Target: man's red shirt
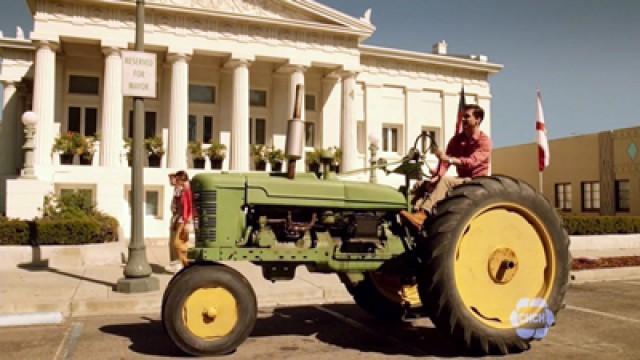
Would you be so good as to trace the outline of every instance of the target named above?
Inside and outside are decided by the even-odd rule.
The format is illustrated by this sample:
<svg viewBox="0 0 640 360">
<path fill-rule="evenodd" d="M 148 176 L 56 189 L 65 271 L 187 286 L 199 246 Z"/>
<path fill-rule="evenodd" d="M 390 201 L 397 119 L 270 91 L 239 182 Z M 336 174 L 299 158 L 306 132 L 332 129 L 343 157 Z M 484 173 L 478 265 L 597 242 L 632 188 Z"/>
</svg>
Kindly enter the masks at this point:
<svg viewBox="0 0 640 360">
<path fill-rule="evenodd" d="M 454 157 L 460 160 L 461 165 L 456 165 L 456 169 L 459 177 L 470 178 L 488 175 L 492 144 L 488 136 L 481 131 L 479 131 L 470 138 L 463 132 L 455 135 L 450 141 L 447 146 L 446 153 L 449 157 Z M 450 164 L 442 161 L 437 175 L 444 176 Z"/>
</svg>

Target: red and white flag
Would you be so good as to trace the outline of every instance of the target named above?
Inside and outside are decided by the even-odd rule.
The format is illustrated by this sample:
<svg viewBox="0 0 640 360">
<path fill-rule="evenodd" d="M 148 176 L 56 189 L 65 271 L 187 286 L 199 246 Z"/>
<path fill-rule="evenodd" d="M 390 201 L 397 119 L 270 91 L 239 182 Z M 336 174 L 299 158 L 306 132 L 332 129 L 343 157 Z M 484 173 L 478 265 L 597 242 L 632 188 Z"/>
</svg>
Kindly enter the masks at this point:
<svg viewBox="0 0 640 360">
<path fill-rule="evenodd" d="M 544 118 L 541 95 L 538 90 L 537 97 L 537 112 L 536 127 L 537 133 L 538 155 L 538 168 L 541 173 L 545 168 L 549 166 L 550 160 L 550 155 L 548 142 Z"/>
</svg>

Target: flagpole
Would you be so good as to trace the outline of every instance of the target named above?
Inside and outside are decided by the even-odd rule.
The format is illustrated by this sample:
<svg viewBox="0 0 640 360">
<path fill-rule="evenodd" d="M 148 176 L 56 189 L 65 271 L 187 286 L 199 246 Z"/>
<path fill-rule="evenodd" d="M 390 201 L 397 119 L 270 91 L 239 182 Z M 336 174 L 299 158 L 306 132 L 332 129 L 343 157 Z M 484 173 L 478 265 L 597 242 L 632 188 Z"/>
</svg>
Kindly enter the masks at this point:
<svg viewBox="0 0 640 360">
<path fill-rule="evenodd" d="M 539 171 L 539 192 L 543 194 L 544 194 L 543 189 L 543 172 L 541 171 Z"/>
</svg>

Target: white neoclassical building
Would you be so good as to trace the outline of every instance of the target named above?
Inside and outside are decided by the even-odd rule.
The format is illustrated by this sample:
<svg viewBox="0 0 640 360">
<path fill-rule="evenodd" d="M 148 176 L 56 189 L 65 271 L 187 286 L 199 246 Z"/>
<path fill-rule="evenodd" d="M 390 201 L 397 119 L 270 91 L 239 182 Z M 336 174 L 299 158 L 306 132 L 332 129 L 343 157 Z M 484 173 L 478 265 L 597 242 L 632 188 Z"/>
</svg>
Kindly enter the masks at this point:
<svg viewBox="0 0 640 360">
<path fill-rule="evenodd" d="M 364 45 L 375 30 L 367 15 L 357 19 L 311 0 L 146 0 L 145 51 L 157 54 L 157 97 L 145 100 L 145 137 L 161 136 L 166 153 L 159 168 L 145 168 L 145 192 L 146 236 L 166 236 L 171 189 L 166 182 L 167 173 L 186 168 L 191 173 L 210 170 L 195 170 L 186 147 L 190 141 L 225 144 L 229 150 L 222 170 L 251 171 L 250 144 L 263 144 L 284 148 L 287 119 L 291 117 L 296 83 L 305 85 L 305 145 L 308 150 L 336 146 L 343 149 L 343 171 L 366 166 L 370 138 L 380 139 L 380 155 L 390 159 L 401 157 L 422 128 L 434 132 L 441 144 L 453 135 L 460 89 L 464 85 L 468 103 L 478 103 L 488 112 L 482 129 L 490 134 L 491 96 L 488 78 L 503 67 L 489 62 L 485 56 L 448 55 L 446 43 L 438 42 L 430 54 Z M 131 135 L 132 98 L 122 96 L 122 50 L 134 48 L 135 0 L 26 0 L 33 16 L 34 30 L 25 37 L 19 30 L 15 38 L 0 37 L 0 77 L 4 91 L 3 114 L 0 126 L 0 210 L 11 217 L 31 218 L 37 215 L 45 194 L 79 190 L 90 192 L 99 208 L 117 217 L 128 234 L 130 173 L 122 141 Z M 59 154 L 51 151 L 55 138 L 72 131 L 89 137 L 98 134 L 100 139 L 92 165 L 60 165 Z M 21 178 L 24 136 L 21 114 L 32 109 L 37 115 L 35 159 L 35 179 Z"/>
</svg>

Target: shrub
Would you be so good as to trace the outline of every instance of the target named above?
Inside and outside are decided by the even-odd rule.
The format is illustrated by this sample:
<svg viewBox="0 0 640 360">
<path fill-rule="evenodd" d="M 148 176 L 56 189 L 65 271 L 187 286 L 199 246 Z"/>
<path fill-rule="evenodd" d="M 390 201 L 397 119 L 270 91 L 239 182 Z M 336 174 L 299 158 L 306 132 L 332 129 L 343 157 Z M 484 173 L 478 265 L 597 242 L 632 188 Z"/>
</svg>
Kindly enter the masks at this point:
<svg viewBox="0 0 640 360">
<path fill-rule="evenodd" d="M 567 230 L 570 235 L 587 235 L 610 234 L 617 234 L 640 233 L 640 217 L 624 216 L 589 216 L 563 215 L 563 220 Z"/>
<path fill-rule="evenodd" d="M 28 222 L 19 220 L 13 220 L 5 218 L 0 218 L 0 245 L 30 245 L 30 231 Z"/>
<path fill-rule="evenodd" d="M 94 219 L 57 219 L 43 218 L 35 221 L 36 235 L 36 243 L 40 245 L 50 245 L 54 244 L 61 245 L 71 245 L 93 243 L 99 243 L 104 242 L 102 235 L 100 224 Z"/>
</svg>

